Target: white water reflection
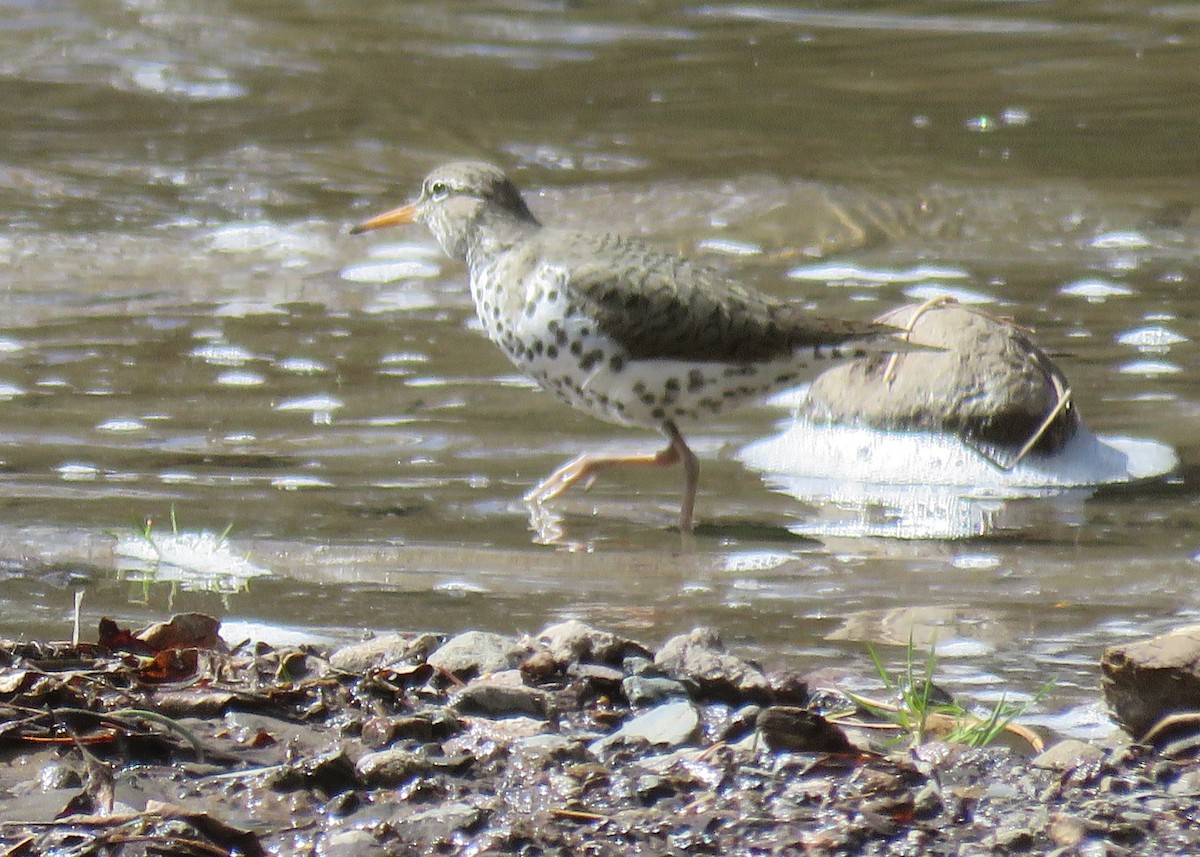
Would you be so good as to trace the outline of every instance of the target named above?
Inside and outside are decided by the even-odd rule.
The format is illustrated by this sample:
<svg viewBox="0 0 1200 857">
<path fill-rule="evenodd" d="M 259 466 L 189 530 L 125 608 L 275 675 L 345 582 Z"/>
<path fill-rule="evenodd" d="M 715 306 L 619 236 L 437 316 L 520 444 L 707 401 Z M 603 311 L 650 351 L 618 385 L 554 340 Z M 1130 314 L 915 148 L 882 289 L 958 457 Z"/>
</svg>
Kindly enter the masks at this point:
<svg viewBox="0 0 1200 857">
<path fill-rule="evenodd" d="M 148 585 L 167 583 L 188 591 L 235 593 L 245 590 L 250 580 L 268 575 L 270 571 L 237 553 L 224 535 L 205 531 L 195 532 L 155 532 L 148 525 L 144 531 L 127 533 L 119 536 L 114 547 L 115 567 L 124 579 Z"/>
<path fill-rule="evenodd" d="M 788 524 L 791 531 L 801 535 L 894 537 L 905 539 L 956 539 L 1027 526 L 1048 509 L 1054 517 L 1081 520 L 1081 504 L 1096 486 L 1161 476 L 1179 465 L 1173 449 L 1155 441 L 1112 437 L 1102 438 L 1081 427 L 1064 447 L 1052 456 L 1031 455 L 1008 470 L 952 435 L 924 432 L 892 432 L 854 426 L 833 426 L 796 418 L 778 435 L 746 445 L 738 457 L 773 489 L 805 502 L 803 518 Z M 1041 509 L 1011 502 L 1029 499 L 1045 501 Z"/>
</svg>

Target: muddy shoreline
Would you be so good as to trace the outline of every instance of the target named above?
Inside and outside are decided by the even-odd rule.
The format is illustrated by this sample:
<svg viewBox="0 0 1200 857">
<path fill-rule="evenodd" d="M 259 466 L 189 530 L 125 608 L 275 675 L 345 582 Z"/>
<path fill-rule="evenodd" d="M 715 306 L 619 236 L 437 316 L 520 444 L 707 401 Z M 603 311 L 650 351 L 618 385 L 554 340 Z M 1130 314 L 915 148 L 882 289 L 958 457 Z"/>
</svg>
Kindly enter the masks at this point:
<svg viewBox="0 0 1200 857">
<path fill-rule="evenodd" d="M 249 641 L 229 647 L 215 621 L 193 614 L 133 634 L 108 622 L 95 644 L 4 643 L 0 648 L 6 819 L 0 826 L 4 854 L 83 853 L 106 846 L 112 854 L 775 854 L 1190 854 L 1200 847 L 1200 769 L 1189 759 L 1167 759 L 1139 745 L 1104 747 L 1051 739 L 1048 751 L 1010 731 L 981 748 L 955 742 L 932 726 L 918 741 L 833 688 L 810 687 L 801 673 L 765 672 L 726 648 L 713 630 L 697 629 L 653 648 L 573 620 L 522 638 L 471 631 L 448 638 L 431 633 L 390 634 L 333 651 L 314 646 L 279 648 Z"/>
</svg>

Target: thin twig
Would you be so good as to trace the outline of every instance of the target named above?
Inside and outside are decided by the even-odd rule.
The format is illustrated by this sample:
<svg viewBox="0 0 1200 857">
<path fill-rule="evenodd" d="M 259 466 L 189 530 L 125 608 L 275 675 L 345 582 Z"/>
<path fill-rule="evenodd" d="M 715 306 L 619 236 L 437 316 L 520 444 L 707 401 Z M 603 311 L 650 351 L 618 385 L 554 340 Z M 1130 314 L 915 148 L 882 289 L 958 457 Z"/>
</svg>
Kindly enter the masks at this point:
<svg viewBox="0 0 1200 857">
<path fill-rule="evenodd" d="M 949 295 L 937 295 L 928 299 L 916 307 L 902 328 L 905 342 L 910 342 L 916 323 L 923 314 L 935 308 L 941 308 L 945 306 L 957 305 L 958 301 Z M 882 377 L 882 382 L 889 386 L 894 382 L 900 356 L 900 352 L 895 352 L 890 355 Z"/>
</svg>

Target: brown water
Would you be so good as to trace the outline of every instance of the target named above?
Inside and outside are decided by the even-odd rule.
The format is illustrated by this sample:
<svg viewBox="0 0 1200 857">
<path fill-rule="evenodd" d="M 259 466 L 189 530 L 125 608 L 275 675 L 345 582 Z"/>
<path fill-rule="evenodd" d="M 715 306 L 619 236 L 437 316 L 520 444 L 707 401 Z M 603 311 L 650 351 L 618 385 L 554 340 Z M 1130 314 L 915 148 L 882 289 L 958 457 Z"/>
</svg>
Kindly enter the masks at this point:
<svg viewBox="0 0 1200 857">
<path fill-rule="evenodd" d="M 532 630 L 571 614 L 653 641 L 703 622 L 766 663 L 870 671 L 853 612 L 913 609 L 938 624 L 949 688 L 980 698 L 1060 680 L 1043 707 L 1055 727 L 1084 731 L 1090 711 L 1053 714 L 1094 697 L 1096 659 L 1105 644 L 1196 619 L 1200 398 L 1196 140 L 1200 138 L 1200 16 L 1190 4 L 1035 3 L 751 4 L 325 2 L 318 4 L 132 0 L 126 3 L 9 1 L 0 5 L 0 204 L 7 215 L 0 296 L 0 632 L 66 637 L 74 588 L 83 588 L 85 624 L 107 613 L 133 625 L 172 607 L 348 638 L 367 628 Z M 1182 467 L 1170 477 L 1054 498 L 1007 501 L 1006 525 L 979 539 L 797 538 L 789 530 L 826 509 L 771 491 L 737 460 L 742 446 L 775 433 L 787 412 L 766 408 L 731 416 L 689 435 L 704 460 L 696 542 L 686 550 L 674 530 L 678 475 L 617 474 L 559 504 L 565 548 L 535 544 L 521 492 L 565 458 L 587 448 L 651 448 L 659 439 L 598 424 L 531 388 L 477 332 L 461 268 L 440 258 L 418 230 L 352 239 L 347 225 L 407 197 L 434 163 L 466 154 L 509 167 L 545 222 L 632 231 L 735 269 L 753 286 L 808 301 L 825 313 L 866 317 L 921 295 L 922 283 L 866 276 L 935 265 L 964 275 L 939 284 L 980 295 L 987 308 L 1030 326 L 1065 369 L 1086 422 L 1096 433 L 1150 439 L 1176 448 Z M 232 594 L 121 582 L 113 547 L 151 518 L 155 535 L 170 534 L 172 509 L 182 531 L 231 529 L 225 549 L 274 573 Z M 787 274 L 831 261 L 865 274 L 847 285 Z"/>
</svg>

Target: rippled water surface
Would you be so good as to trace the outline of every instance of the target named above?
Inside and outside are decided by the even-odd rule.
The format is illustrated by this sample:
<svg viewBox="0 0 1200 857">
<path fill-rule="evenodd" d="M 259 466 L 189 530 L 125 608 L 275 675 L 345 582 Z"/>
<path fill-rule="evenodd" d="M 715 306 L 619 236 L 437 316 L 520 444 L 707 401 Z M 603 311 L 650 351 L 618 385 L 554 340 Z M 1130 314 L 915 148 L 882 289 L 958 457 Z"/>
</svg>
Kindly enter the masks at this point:
<svg viewBox="0 0 1200 857">
<path fill-rule="evenodd" d="M 85 622 L 109 613 L 131 624 L 175 607 L 347 639 L 366 629 L 487 627 L 517 633 L 572 614 L 653 642 L 697 624 L 714 624 L 737 649 L 773 664 L 870 674 L 862 638 L 904 643 L 911 623 L 942 646 L 948 686 L 974 698 L 1059 684 L 1042 706 L 1047 723 L 1068 731 L 1086 730 L 1103 646 L 1195 619 L 1196 595 L 1200 247 L 1195 213 L 1200 131 L 1200 16 L 1189 4 L 1027 3 L 776 4 L 249 2 L 196 0 L 36 3 L 0 2 L 0 201 L 7 225 L 0 235 L 0 632 L 66 637 L 75 588 L 85 589 Z M 556 505 L 558 545 L 537 544 L 521 493 L 561 461 L 585 449 L 652 449 L 660 440 L 582 417 L 531 387 L 478 332 L 463 273 L 417 229 L 350 237 L 347 225 L 408 197 L 431 165 L 458 156 L 486 157 L 509 168 L 543 221 L 632 232 L 730 268 L 755 287 L 860 319 L 944 290 L 1028 327 L 1065 370 L 1084 421 L 1098 435 L 1150 441 L 1178 455 L 1179 467 L 1161 478 L 1036 498 L 1000 499 L 987 535 L 955 539 L 867 538 L 803 525 L 861 511 L 776 491 L 743 462 L 742 449 L 788 426 L 788 408 L 764 406 L 691 430 L 703 467 L 695 543 L 671 530 L 678 507 L 678 474 L 614 474 Z M 174 530 L 211 533 L 203 549 L 270 573 L 248 583 L 183 576 L 131 581 L 130 539 L 167 545 Z"/>
</svg>

